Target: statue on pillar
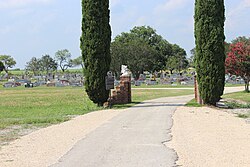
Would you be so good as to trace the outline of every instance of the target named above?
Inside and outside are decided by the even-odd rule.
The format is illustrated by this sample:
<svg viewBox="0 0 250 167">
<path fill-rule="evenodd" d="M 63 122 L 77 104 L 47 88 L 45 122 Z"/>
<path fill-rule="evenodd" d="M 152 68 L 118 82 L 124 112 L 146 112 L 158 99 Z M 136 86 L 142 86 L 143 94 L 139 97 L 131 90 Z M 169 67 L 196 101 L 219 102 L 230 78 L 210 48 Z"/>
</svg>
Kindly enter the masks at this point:
<svg viewBox="0 0 250 167">
<path fill-rule="evenodd" d="M 122 76 L 129 76 L 129 71 L 127 66 L 126 65 L 122 65 L 121 68 L 121 72 Z"/>
</svg>

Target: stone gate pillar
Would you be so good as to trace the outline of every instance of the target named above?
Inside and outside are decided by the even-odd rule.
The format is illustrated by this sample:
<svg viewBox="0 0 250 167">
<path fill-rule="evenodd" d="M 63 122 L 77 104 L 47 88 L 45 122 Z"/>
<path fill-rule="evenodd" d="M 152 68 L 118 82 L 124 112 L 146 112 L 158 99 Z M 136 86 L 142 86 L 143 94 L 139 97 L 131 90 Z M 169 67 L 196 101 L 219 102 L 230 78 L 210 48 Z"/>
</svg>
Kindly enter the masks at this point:
<svg viewBox="0 0 250 167">
<path fill-rule="evenodd" d="M 131 93 L 131 77 L 128 75 L 124 75 L 123 77 L 123 74 L 120 78 L 120 84 L 117 86 L 116 87 L 114 91 L 112 91 L 112 103 L 115 104 L 123 104 L 130 103 L 132 102 Z"/>
<path fill-rule="evenodd" d="M 195 74 L 194 78 L 194 82 L 195 92 L 194 90 L 195 94 L 195 99 L 198 104 L 203 104 L 203 101 L 199 93 L 199 89 L 197 80 L 197 76 Z"/>
</svg>

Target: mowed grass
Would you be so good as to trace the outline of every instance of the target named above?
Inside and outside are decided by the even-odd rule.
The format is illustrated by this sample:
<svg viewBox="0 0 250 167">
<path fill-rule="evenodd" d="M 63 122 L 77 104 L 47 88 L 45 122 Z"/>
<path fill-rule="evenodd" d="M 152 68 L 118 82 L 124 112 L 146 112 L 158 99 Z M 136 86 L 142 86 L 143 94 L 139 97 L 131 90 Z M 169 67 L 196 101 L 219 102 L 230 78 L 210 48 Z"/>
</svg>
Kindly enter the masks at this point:
<svg viewBox="0 0 250 167">
<path fill-rule="evenodd" d="M 77 88 L 67 87 L 60 88 L 50 87 L 44 87 L 28 88 L 19 87 L 15 88 L 0 89 L 0 129 L 17 125 L 20 126 L 25 126 L 29 125 L 36 126 L 46 126 L 66 121 L 74 116 L 78 115 L 82 115 L 92 111 L 97 110 L 104 109 L 92 103 L 89 99 L 83 88 L 75 87 Z M 132 106 L 143 101 L 162 97 L 177 96 L 184 95 L 193 94 L 193 90 L 140 90 L 132 90 L 132 97 L 133 103 L 124 105 L 117 105 L 113 108 L 124 108 Z"/>
<path fill-rule="evenodd" d="M 243 101 L 247 103 L 250 103 L 250 93 L 248 93 L 244 91 L 240 92 L 239 92 L 227 94 L 223 95 L 223 98 L 228 98 L 238 100 Z"/>
<path fill-rule="evenodd" d="M 232 99 L 237 101 L 234 102 L 228 102 L 227 105 L 231 108 L 248 108 L 249 110 L 250 106 L 250 93 L 248 93 L 244 91 L 242 92 L 231 93 L 229 94 L 223 95 L 223 98 L 227 98 Z M 248 113 L 240 114 L 237 115 L 241 118 L 250 118 L 250 111 L 246 112 Z"/>
<path fill-rule="evenodd" d="M 48 126 L 46 125 L 62 122 L 68 120 L 75 115 L 81 115 L 87 113 L 91 111 L 100 109 L 88 99 L 86 94 L 83 88 L 60 88 L 40 87 L 29 89 L 30 88 L 17 87 L 19 88 L 1 89 L 0 92 L 0 99 L 1 97 L 0 106 L 0 129 L 15 125 L 24 125 L 31 124 L 37 126 Z"/>
<path fill-rule="evenodd" d="M 198 103 L 197 102 L 195 99 L 192 99 L 192 100 L 188 102 L 185 106 L 190 107 L 202 107 L 202 105 Z"/>
</svg>

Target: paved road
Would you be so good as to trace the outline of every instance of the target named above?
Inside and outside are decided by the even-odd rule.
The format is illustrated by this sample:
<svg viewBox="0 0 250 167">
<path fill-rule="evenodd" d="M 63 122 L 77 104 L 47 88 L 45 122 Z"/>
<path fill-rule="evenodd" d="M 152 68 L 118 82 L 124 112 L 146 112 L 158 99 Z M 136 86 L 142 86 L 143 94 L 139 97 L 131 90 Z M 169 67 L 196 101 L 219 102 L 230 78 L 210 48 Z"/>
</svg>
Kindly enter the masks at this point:
<svg viewBox="0 0 250 167">
<path fill-rule="evenodd" d="M 175 166 L 175 162 L 177 158 L 175 151 L 168 148 L 163 144 L 170 140 L 171 140 L 170 130 L 172 126 L 172 116 L 177 107 L 183 105 L 187 102 L 192 99 L 194 95 L 187 95 L 189 96 L 171 97 L 147 101 L 131 108 L 112 119 L 107 123 L 101 126 L 91 133 L 85 138 L 77 143 L 69 152 L 60 159 L 60 162 L 51 167 L 170 167 Z M 243 90 L 239 87 L 237 88 L 226 88 L 225 92 L 228 93 Z"/>
<path fill-rule="evenodd" d="M 127 109 L 127 111 L 120 114 L 88 135 L 87 137 L 79 142 L 64 156 L 60 160 L 59 162 L 52 167 L 168 167 L 175 166 L 175 162 L 177 158 L 176 153 L 172 150 L 163 144 L 171 139 L 170 132 L 172 125 L 172 116 L 176 108 L 184 104 L 193 98 L 193 94 L 188 96 L 165 98 L 147 101 L 134 107 Z"/>
</svg>

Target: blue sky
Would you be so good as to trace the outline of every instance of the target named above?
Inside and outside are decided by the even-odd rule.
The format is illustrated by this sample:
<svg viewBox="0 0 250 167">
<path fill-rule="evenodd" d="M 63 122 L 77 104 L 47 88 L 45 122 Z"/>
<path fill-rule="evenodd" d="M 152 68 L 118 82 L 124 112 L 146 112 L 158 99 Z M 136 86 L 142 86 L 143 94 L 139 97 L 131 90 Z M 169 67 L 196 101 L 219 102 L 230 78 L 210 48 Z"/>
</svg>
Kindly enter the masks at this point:
<svg viewBox="0 0 250 167">
<path fill-rule="evenodd" d="M 7 54 L 12 56 L 17 62 L 16 68 L 24 68 L 26 63 L 33 57 L 40 57 L 46 53 L 54 57 L 55 52 L 62 49 L 68 49 L 72 54 L 73 58 L 80 56 L 79 42 L 79 38 L 81 34 L 81 0 L 0 0 L 0 13 L 1 17 L 0 32 L 0 54 Z M 149 25 L 158 31 L 156 32 L 161 35 L 170 42 L 178 44 L 186 50 L 188 54 L 194 46 L 193 20 L 194 4 L 194 0 L 110 0 L 112 36 L 113 38 L 122 32 L 127 32 L 135 26 Z M 250 29 L 250 0 L 225 0 L 226 12 L 227 19 L 225 26 L 226 41 L 230 41 L 238 36 L 250 36 L 249 27 Z"/>
</svg>

